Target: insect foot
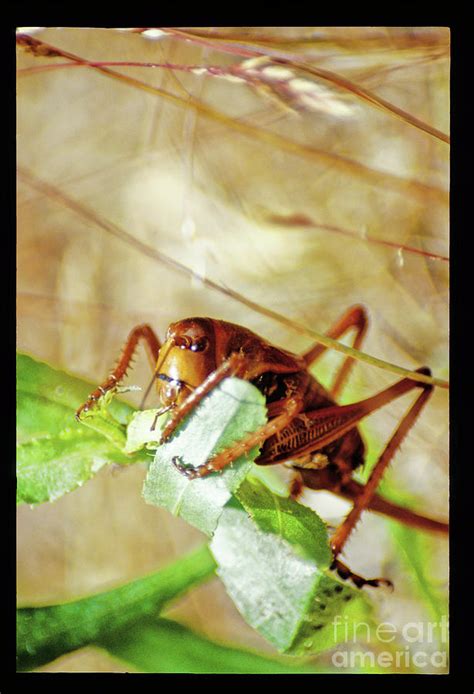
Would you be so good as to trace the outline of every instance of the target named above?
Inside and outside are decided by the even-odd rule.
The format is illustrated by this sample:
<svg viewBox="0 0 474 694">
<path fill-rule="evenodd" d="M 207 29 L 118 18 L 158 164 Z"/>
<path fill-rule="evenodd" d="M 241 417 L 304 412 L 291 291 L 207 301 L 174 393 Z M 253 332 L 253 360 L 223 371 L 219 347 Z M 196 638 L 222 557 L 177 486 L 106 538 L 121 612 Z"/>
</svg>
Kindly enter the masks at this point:
<svg viewBox="0 0 474 694">
<path fill-rule="evenodd" d="M 82 417 L 87 415 L 90 411 L 97 403 L 98 399 L 94 394 L 90 394 L 86 402 L 76 411 L 75 415 L 76 421 L 81 421 Z"/>
<path fill-rule="evenodd" d="M 330 568 L 336 571 L 339 576 L 344 580 L 351 580 L 357 588 L 361 588 L 365 586 L 377 587 L 381 586 L 385 586 L 393 590 L 395 585 L 388 579 L 382 578 L 367 579 L 356 574 L 338 559 L 335 558 Z"/>
<path fill-rule="evenodd" d="M 184 464 L 179 456 L 172 457 L 172 462 L 179 472 L 185 476 L 190 480 L 198 478 L 201 478 L 214 471 L 212 467 L 210 467 L 208 463 L 195 467 L 191 465 Z"/>
<path fill-rule="evenodd" d="M 88 415 L 92 409 L 103 403 L 109 402 L 111 398 L 116 391 L 117 387 L 117 382 L 115 378 L 111 376 L 108 383 L 103 386 L 100 386 L 88 396 L 86 402 L 79 407 L 75 414 L 76 421 L 80 421 L 83 417 Z"/>
</svg>

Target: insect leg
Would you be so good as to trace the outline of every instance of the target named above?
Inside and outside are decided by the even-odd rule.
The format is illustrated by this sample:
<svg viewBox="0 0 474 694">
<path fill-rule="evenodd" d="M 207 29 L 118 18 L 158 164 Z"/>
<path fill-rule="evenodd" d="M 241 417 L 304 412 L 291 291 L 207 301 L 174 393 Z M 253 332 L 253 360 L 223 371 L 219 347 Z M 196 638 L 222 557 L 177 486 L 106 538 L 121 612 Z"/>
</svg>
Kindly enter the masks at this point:
<svg viewBox="0 0 474 694">
<path fill-rule="evenodd" d="M 366 585 L 376 587 L 383 585 L 393 588 L 393 584 L 390 580 L 382 578 L 367 579 L 355 573 L 342 562 L 338 559 L 335 558 L 330 568 L 336 571 L 341 578 L 345 580 L 350 579 L 359 589 Z"/>
<path fill-rule="evenodd" d="M 364 485 L 353 479 L 335 487 L 334 482 L 327 473 L 327 471 L 308 469 L 294 469 L 295 475 L 291 480 L 290 491 L 290 496 L 296 500 L 301 496 L 305 487 L 316 490 L 326 490 L 353 502 L 360 496 L 364 489 Z M 375 493 L 367 505 L 368 510 L 384 515 L 411 527 L 430 532 L 445 534 L 449 533 L 449 524 L 417 513 L 407 508 L 394 503 Z M 297 458 L 292 464 L 298 465 Z"/>
<path fill-rule="evenodd" d="M 246 358 L 239 353 L 234 353 L 204 380 L 201 385 L 194 389 L 184 402 L 173 410 L 171 417 L 167 423 L 162 433 L 160 443 L 164 443 L 171 435 L 176 428 L 186 415 L 199 404 L 204 397 L 223 380 L 227 377 L 232 376 L 238 376 L 246 363 Z"/>
<path fill-rule="evenodd" d="M 316 452 L 325 446 L 340 438 L 356 426 L 363 418 L 397 398 L 416 388 L 422 388 L 428 395 L 431 391 L 432 386 L 406 377 L 377 394 L 364 400 L 348 405 L 333 405 L 314 410 L 304 411 L 300 417 L 305 419 L 307 429 L 304 443 L 295 447 L 289 443 L 277 440 L 273 445 L 263 452 L 256 462 L 260 465 L 270 465 L 277 464 L 303 457 L 305 453 Z M 423 368 L 416 371 L 420 373 L 429 374 L 429 369 Z"/>
<path fill-rule="evenodd" d="M 350 329 L 355 327 L 356 331 L 352 346 L 356 349 L 360 348 L 368 327 L 368 318 L 367 313 L 364 307 L 360 305 L 355 305 L 347 310 L 335 324 L 330 329 L 326 334 L 333 339 L 337 339 Z M 330 391 L 331 396 L 336 399 L 343 387 L 354 363 L 354 359 L 348 355 L 344 360 L 336 375 Z M 323 354 L 327 347 L 319 343 L 317 343 L 302 355 L 308 367 L 311 365 Z"/>
<path fill-rule="evenodd" d="M 388 582 L 383 579 L 364 579 L 351 571 L 337 558 L 364 509 L 371 509 L 385 514 L 415 527 L 438 532 L 448 532 L 447 524 L 419 515 L 390 503 L 374 493 L 388 465 L 401 442 L 413 425 L 418 415 L 431 394 L 432 386 L 407 379 L 403 379 L 380 393 L 362 402 L 347 406 L 324 408 L 311 412 L 304 412 L 305 417 L 314 419 L 319 435 L 311 444 L 307 444 L 284 455 L 273 455 L 271 450 L 266 452 L 264 457 L 256 461 L 260 464 L 271 464 L 290 459 L 297 465 L 298 458 L 329 443 L 348 431 L 354 424 L 354 418 L 358 421 L 371 412 L 414 388 L 422 388 L 421 392 L 398 426 L 376 465 L 366 485 L 359 485 L 353 481 L 334 487 L 334 481 L 329 476 L 325 477 L 326 470 L 317 471 L 303 468 L 298 471 L 299 477 L 293 481 L 291 491 L 292 498 L 297 498 L 301 492 L 303 485 L 317 489 L 327 489 L 354 500 L 354 507 L 333 537 L 331 544 L 334 556 L 333 568 L 344 578 L 350 578 L 357 585 L 378 585 Z M 419 372 L 429 375 L 429 368 L 420 368 Z M 338 408 L 342 415 L 338 421 Z"/>
<path fill-rule="evenodd" d="M 378 494 L 375 493 L 367 505 L 366 509 L 385 515 L 409 526 L 431 532 L 435 532 L 446 534 L 449 532 L 449 524 L 435 519 L 418 514 L 406 508 L 393 503 Z M 363 493 L 364 485 L 354 480 L 351 480 L 345 484 L 335 493 L 347 499 L 354 501 Z M 307 471 L 303 471 L 304 485 L 311 487 L 307 475 Z M 326 487 L 329 491 L 333 491 L 329 485 Z M 320 489 L 324 487 L 317 487 Z"/>
<path fill-rule="evenodd" d="M 229 465 L 235 460 L 249 451 L 256 446 L 260 446 L 267 438 L 274 435 L 286 427 L 289 423 L 302 408 L 303 402 L 302 398 L 290 397 L 285 404 L 282 413 L 254 432 L 248 435 L 241 441 L 219 453 L 202 465 L 192 468 L 188 468 L 178 463 L 176 458 L 173 461 L 174 465 L 184 474 L 191 479 L 198 477 L 203 477 L 214 471 L 219 471 Z"/>
<path fill-rule="evenodd" d="M 295 470 L 295 474 L 291 480 L 290 489 L 290 497 L 295 500 L 299 498 L 303 492 L 304 484 L 301 474 Z"/>
<path fill-rule="evenodd" d="M 423 389 L 403 418 L 383 451 L 362 491 L 356 498 L 352 509 L 342 524 L 337 530 L 332 539 L 331 545 L 335 558 L 341 552 L 351 532 L 358 521 L 363 511 L 367 509 L 372 499 L 385 471 L 402 441 L 414 423 L 418 415 L 431 394 L 432 386 L 423 384 Z"/>
<path fill-rule="evenodd" d="M 136 327 L 130 332 L 118 362 L 106 381 L 90 394 L 87 400 L 76 412 L 76 419 L 80 419 L 82 413 L 87 411 L 104 395 L 109 391 L 115 388 L 125 376 L 136 348 L 140 340 L 144 340 L 151 366 L 154 370 L 160 348 L 160 342 L 153 330 L 148 324 L 143 324 Z"/>
</svg>

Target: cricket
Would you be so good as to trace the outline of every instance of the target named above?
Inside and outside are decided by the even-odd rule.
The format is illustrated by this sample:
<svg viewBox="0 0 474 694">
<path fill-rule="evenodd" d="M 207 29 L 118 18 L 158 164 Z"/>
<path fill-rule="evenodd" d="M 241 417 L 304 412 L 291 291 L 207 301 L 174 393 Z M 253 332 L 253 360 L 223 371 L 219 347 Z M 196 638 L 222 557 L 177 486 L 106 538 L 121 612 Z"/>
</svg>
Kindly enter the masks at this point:
<svg viewBox="0 0 474 694">
<path fill-rule="evenodd" d="M 347 356 L 335 376 L 331 390 L 326 390 L 308 370 L 327 349 L 319 342 L 302 354 L 296 355 L 273 345 L 246 328 L 225 321 L 198 317 L 181 320 L 171 325 L 162 344 L 149 324 L 139 325 L 131 331 L 116 367 L 104 383 L 94 391 L 76 413 L 78 421 L 108 392 L 114 391 L 124 378 L 139 341 L 145 343 L 162 407 L 157 414 L 171 413 L 162 433 L 160 443 L 167 441 L 186 416 L 226 377 L 234 376 L 252 382 L 266 398 L 268 423 L 198 467 L 185 466 L 176 459 L 170 461 L 189 479 L 201 478 L 220 471 L 257 445 L 261 448 L 256 465 L 290 464 L 295 472 L 290 494 L 296 499 L 304 486 L 318 490 L 323 489 L 337 493 L 353 501 L 353 508 L 331 538 L 333 569 L 344 579 L 350 579 L 357 587 L 391 585 L 388 579 L 363 577 L 353 572 L 339 558 L 350 535 L 363 512 L 368 509 L 384 513 L 409 525 L 434 532 L 448 533 L 447 523 L 419 515 L 390 503 L 377 494 L 377 487 L 400 444 L 412 427 L 431 394 L 433 386 L 406 377 L 373 396 L 352 404 L 338 405 L 337 400 L 355 360 Z M 411 390 L 416 392 L 416 398 L 398 425 L 379 458 L 367 483 L 363 486 L 352 479 L 353 472 L 364 464 L 365 445 L 357 425 L 363 418 Z M 364 306 L 352 306 L 330 329 L 327 335 L 336 340 L 352 328 L 355 332 L 354 347 L 359 349 L 369 324 Z M 432 375 L 427 366 L 417 372 Z"/>
</svg>

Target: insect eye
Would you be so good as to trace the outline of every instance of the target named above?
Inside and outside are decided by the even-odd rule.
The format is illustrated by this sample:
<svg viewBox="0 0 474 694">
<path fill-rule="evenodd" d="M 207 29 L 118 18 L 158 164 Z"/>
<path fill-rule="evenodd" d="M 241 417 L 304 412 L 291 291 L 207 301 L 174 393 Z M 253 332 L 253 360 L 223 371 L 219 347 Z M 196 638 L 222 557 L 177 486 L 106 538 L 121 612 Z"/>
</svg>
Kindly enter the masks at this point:
<svg viewBox="0 0 474 694">
<path fill-rule="evenodd" d="M 182 349 L 188 349 L 192 348 L 192 344 L 190 338 L 186 336 L 178 336 L 180 337 L 175 337 L 175 345 Z"/>
<path fill-rule="evenodd" d="M 205 350 L 208 347 L 209 341 L 206 337 L 203 337 L 196 342 L 191 345 L 190 349 L 194 352 L 201 352 Z"/>
</svg>

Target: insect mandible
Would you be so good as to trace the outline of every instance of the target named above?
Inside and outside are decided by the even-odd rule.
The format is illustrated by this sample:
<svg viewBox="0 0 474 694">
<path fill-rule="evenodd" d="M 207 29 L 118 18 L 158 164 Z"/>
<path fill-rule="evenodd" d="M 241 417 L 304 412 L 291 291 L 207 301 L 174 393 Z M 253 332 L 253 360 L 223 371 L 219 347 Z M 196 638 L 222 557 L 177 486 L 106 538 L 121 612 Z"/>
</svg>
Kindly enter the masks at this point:
<svg viewBox="0 0 474 694">
<path fill-rule="evenodd" d="M 338 405 L 337 400 L 355 359 L 346 357 L 336 375 L 331 390 L 325 389 L 308 370 L 327 349 L 319 342 L 299 356 L 273 345 L 248 329 L 232 323 L 205 317 L 183 319 L 169 326 L 163 345 L 148 324 L 136 326 L 130 333 L 119 361 L 107 380 L 94 391 L 76 413 L 77 420 L 109 391 L 115 390 L 125 376 L 138 343 L 145 342 L 162 406 L 158 414 L 169 412 L 170 416 L 161 434 L 161 444 L 167 440 L 186 416 L 197 406 L 202 399 L 226 377 L 234 376 L 252 382 L 266 398 L 268 423 L 198 467 L 186 467 L 176 458 L 172 461 L 181 473 L 192 479 L 220 471 L 256 446 L 261 448 L 256 465 L 290 464 L 295 473 L 291 488 L 292 497 L 297 498 L 304 487 L 334 492 L 352 501 L 354 506 L 332 537 L 333 568 L 343 579 L 351 579 L 356 586 L 391 584 L 387 579 L 377 578 L 367 579 L 351 571 L 339 558 L 350 535 L 364 510 L 368 509 L 385 514 L 409 525 L 433 532 L 447 533 L 448 525 L 393 504 L 376 493 L 379 482 L 398 448 L 431 395 L 432 385 L 408 378 L 402 379 L 373 396 L 348 405 Z M 365 445 L 357 425 L 363 418 L 411 390 L 418 391 L 416 399 L 399 423 L 376 463 L 367 482 L 363 485 L 353 479 L 353 472 L 365 462 Z M 356 305 L 347 310 L 326 334 L 337 340 L 350 329 L 354 330 L 353 348 L 360 347 L 368 326 L 367 312 L 363 306 Z M 423 366 L 417 372 L 430 375 L 430 370 Z"/>
</svg>

